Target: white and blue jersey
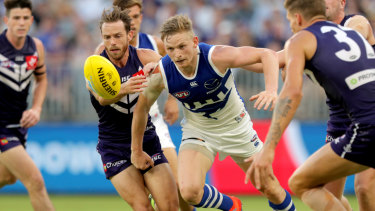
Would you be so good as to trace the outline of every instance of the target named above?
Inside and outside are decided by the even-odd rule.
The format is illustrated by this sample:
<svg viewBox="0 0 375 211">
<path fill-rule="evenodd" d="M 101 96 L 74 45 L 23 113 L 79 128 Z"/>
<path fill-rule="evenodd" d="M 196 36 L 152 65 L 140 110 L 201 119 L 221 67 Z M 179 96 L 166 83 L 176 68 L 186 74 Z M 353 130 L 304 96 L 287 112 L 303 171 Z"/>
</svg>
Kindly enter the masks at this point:
<svg viewBox="0 0 375 211">
<path fill-rule="evenodd" d="M 23 111 L 25 111 L 27 107 L 27 98 L 29 93 L 29 89 L 34 71 L 37 67 L 37 62 L 39 57 L 37 51 L 36 44 L 31 36 L 26 36 L 26 40 L 24 46 L 19 50 L 15 49 L 6 37 L 6 29 L 0 36 L 0 104 L 0 127 L 5 127 L 9 125 L 15 125 L 19 124 Z"/>
<path fill-rule="evenodd" d="M 196 68 L 194 76 L 189 77 L 185 76 L 172 61 L 169 56 L 165 56 L 162 60 L 159 66 L 161 70 L 165 88 L 176 98 L 182 103 L 184 110 L 184 118 L 181 124 L 183 133 L 180 150 L 182 150 L 190 144 L 199 145 L 203 145 L 211 154 L 207 156 L 213 161 L 214 156 L 218 153 L 220 161 L 229 155 L 237 162 L 243 162 L 243 159 L 251 156 L 262 148 L 262 143 L 257 137 L 256 133 L 253 129 L 251 120 L 245 108 L 244 103 L 235 86 L 234 79 L 231 69 L 227 69 L 224 74 L 219 71 L 212 62 L 211 56 L 216 46 L 209 45 L 201 42 L 198 46 L 198 55 Z"/>
<path fill-rule="evenodd" d="M 191 77 L 186 77 L 177 67 L 168 56 L 164 57 L 161 62 L 162 63 L 161 67 L 165 86 L 169 93 L 171 94 L 181 102 L 184 108 L 185 118 L 186 121 L 191 121 L 192 124 L 196 123 L 199 124 L 203 122 L 206 124 L 209 122 L 217 126 L 221 123 L 224 124 L 228 118 L 233 119 L 244 110 L 244 103 L 237 91 L 234 82 L 234 78 L 231 69 L 228 69 L 225 74 L 220 73 L 218 69 L 214 65 L 211 60 L 211 55 L 215 46 L 209 45 L 201 42 L 198 47 L 199 51 L 195 75 Z"/>
</svg>

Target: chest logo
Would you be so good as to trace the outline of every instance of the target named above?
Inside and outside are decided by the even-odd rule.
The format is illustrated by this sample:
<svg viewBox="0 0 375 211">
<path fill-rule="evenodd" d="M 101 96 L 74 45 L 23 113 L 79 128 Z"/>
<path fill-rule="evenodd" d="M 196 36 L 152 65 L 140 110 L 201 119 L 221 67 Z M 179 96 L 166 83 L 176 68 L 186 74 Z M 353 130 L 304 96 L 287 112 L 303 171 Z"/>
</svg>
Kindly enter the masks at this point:
<svg viewBox="0 0 375 211">
<path fill-rule="evenodd" d="M 37 56 L 26 56 L 27 70 L 32 70 L 36 68 L 37 64 Z"/>
<path fill-rule="evenodd" d="M 179 91 L 181 92 L 177 92 L 173 94 L 176 98 L 181 99 L 187 98 L 190 94 L 190 92 L 188 91 Z"/>
</svg>

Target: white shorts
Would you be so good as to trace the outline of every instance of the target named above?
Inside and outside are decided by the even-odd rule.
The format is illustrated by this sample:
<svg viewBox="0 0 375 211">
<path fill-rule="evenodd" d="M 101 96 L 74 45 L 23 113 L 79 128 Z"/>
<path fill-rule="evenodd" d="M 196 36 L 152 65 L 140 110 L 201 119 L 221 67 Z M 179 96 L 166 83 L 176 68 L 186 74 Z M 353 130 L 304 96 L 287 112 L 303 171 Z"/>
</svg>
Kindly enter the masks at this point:
<svg viewBox="0 0 375 211">
<path fill-rule="evenodd" d="M 150 112 L 151 118 L 151 120 L 155 127 L 156 132 L 160 140 L 161 146 L 161 148 L 175 148 L 175 146 L 170 136 L 168 127 L 164 120 L 162 115 L 160 112 L 156 112 L 152 116 Z"/>
<path fill-rule="evenodd" d="M 219 160 L 224 160 L 227 156 L 231 156 L 234 161 L 238 163 L 243 163 L 246 158 L 250 157 L 261 150 L 263 146 L 263 144 L 257 135 L 256 131 L 252 127 L 252 122 L 247 112 L 245 112 L 245 116 L 239 122 L 235 120 L 231 124 L 221 127 L 220 130 L 211 131 L 206 129 L 204 125 L 200 127 L 194 126 L 186 122 L 182 124 L 182 141 L 180 146 L 180 150 L 189 149 L 199 151 L 206 155 L 210 159 L 213 161 L 217 153 L 219 153 Z M 203 147 L 208 150 L 199 150 Z"/>
</svg>

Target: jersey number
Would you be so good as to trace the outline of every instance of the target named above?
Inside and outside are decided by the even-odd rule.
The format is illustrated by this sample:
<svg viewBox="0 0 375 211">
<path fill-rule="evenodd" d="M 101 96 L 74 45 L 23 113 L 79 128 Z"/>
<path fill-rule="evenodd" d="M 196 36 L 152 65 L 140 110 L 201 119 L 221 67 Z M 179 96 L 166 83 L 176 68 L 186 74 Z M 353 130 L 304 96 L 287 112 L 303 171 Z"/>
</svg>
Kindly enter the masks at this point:
<svg viewBox="0 0 375 211">
<path fill-rule="evenodd" d="M 333 31 L 336 32 L 334 36 L 338 42 L 347 44 L 349 46 L 349 50 L 345 50 L 343 49 L 339 51 L 338 51 L 334 54 L 340 59 L 347 62 L 352 62 L 356 61 L 360 58 L 361 54 L 361 51 L 359 46 L 354 40 L 347 36 L 346 30 L 348 30 L 349 29 L 340 26 L 339 25 L 340 29 L 335 27 L 329 26 L 324 26 L 320 29 L 322 33 L 325 33 Z M 365 46 L 368 60 L 369 59 L 375 59 L 375 52 L 371 45 L 366 41 L 362 35 L 357 32 L 356 32 L 362 40 Z"/>
</svg>

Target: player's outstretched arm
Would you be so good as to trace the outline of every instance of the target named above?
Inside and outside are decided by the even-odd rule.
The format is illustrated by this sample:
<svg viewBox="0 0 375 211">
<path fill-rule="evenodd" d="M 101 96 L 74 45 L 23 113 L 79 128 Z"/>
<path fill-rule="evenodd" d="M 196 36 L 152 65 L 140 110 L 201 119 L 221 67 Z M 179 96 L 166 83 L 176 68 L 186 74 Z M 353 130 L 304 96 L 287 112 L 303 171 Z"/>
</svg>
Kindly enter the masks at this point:
<svg viewBox="0 0 375 211">
<path fill-rule="evenodd" d="M 277 98 L 277 94 L 279 69 L 279 65 L 278 58 L 275 52 L 269 49 L 262 48 L 246 47 L 219 46 L 216 46 L 212 54 L 212 60 L 214 64 L 220 71 L 225 72 L 227 68 L 240 67 L 251 65 L 258 63 L 262 63 L 262 67 L 265 78 L 265 91 L 251 97 L 250 100 L 255 100 L 254 107 L 260 110 L 263 106 L 266 111 L 270 105 L 272 110 Z"/>
<path fill-rule="evenodd" d="M 45 60 L 45 54 L 44 47 L 41 41 L 37 38 L 33 38 L 35 42 L 39 58 L 37 62 L 36 67 L 34 74 L 36 83 L 33 95 L 33 100 L 31 108 L 23 112 L 22 116 L 20 121 L 21 127 L 28 128 L 33 126 L 39 122 L 43 104 L 46 94 L 47 86 L 48 82 L 47 78 Z"/>
<path fill-rule="evenodd" d="M 309 32 L 305 31 L 301 31 L 287 41 L 285 50 L 286 68 L 286 79 L 276 104 L 273 114 L 270 128 L 267 134 L 265 144 L 261 152 L 246 161 L 253 161 L 252 166 L 247 170 L 245 182 L 247 183 L 250 178 L 253 182 L 255 187 L 259 189 L 265 185 L 267 180 L 268 179 L 273 176 L 272 169 L 272 165 L 274 158 L 275 149 L 284 131 L 292 119 L 297 109 L 302 98 L 303 71 L 305 66 L 305 60 L 310 59 L 316 50 L 316 38 Z"/>
<path fill-rule="evenodd" d="M 167 123 L 171 125 L 175 123 L 177 121 L 179 114 L 179 110 L 177 100 L 170 94 L 168 94 L 168 98 L 166 102 L 165 101 L 164 112 L 164 119 Z"/>
<path fill-rule="evenodd" d="M 145 169 L 151 166 L 153 166 L 153 162 L 149 156 L 144 152 L 142 146 L 145 129 L 147 124 L 148 116 L 151 107 L 155 102 L 161 93 L 164 88 L 163 80 L 158 67 L 149 77 L 149 84 L 147 88 L 140 94 L 133 114 L 132 127 L 132 134 L 131 151 L 132 149 L 131 157 L 131 161 L 134 166 L 139 169 Z M 143 67 L 146 71 L 150 71 L 146 68 L 154 68 L 154 64 Z"/>
</svg>

